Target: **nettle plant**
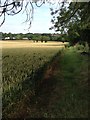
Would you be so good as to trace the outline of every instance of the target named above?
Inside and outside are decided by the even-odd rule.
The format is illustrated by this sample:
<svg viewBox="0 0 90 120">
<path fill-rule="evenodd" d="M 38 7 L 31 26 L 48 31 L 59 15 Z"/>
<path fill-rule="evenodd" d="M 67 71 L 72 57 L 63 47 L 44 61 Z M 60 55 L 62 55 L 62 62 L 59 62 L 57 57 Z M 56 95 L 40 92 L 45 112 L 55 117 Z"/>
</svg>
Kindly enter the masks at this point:
<svg viewBox="0 0 90 120">
<path fill-rule="evenodd" d="M 4 24 L 6 16 L 7 15 L 13 16 L 21 12 L 22 11 L 26 14 L 26 18 L 25 22 L 29 22 L 29 25 L 30 27 L 33 19 L 34 9 L 35 6 L 40 7 L 44 4 L 46 3 L 53 4 L 58 3 L 59 5 L 61 1 L 66 1 L 64 0 L 0 0 L 0 27 Z"/>
</svg>

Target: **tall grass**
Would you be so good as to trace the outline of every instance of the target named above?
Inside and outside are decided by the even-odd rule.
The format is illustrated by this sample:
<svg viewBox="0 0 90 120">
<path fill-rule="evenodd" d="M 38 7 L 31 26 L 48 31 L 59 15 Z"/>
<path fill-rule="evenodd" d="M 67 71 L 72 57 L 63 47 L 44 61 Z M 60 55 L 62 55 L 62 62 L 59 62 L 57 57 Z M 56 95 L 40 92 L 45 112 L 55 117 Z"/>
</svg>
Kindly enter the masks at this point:
<svg viewBox="0 0 90 120">
<path fill-rule="evenodd" d="M 60 49 L 61 48 L 14 48 L 12 49 L 3 49 L 2 54 L 3 63 L 2 66 L 2 73 L 3 91 L 3 111 L 10 106 L 13 106 L 14 102 L 19 100 L 24 94 L 25 96 L 25 91 L 29 90 L 29 91 L 31 95 L 35 93 L 34 89 L 35 85 L 34 77 L 36 73 L 37 70 L 41 68 L 48 62 L 52 60 L 52 59 L 55 55 Z"/>
</svg>

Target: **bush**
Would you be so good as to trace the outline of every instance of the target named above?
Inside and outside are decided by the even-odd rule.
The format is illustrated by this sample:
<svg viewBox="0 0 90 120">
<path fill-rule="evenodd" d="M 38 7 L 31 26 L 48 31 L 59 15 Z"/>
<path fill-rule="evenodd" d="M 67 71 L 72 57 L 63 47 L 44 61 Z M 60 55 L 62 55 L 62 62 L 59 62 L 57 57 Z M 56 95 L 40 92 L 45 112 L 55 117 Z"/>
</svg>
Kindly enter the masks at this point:
<svg viewBox="0 0 90 120">
<path fill-rule="evenodd" d="M 79 50 L 83 51 L 84 49 L 84 45 L 80 44 L 82 45 L 78 44 L 76 46 L 77 51 L 78 50 Z"/>
</svg>

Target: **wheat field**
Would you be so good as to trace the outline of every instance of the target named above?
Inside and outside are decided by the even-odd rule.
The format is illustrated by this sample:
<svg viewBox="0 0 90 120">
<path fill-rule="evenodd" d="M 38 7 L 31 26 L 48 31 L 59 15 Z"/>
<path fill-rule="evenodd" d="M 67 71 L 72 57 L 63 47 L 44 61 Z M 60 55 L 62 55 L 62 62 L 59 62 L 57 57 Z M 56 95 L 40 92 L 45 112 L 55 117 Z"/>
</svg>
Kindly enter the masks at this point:
<svg viewBox="0 0 90 120">
<path fill-rule="evenodd" d="M 50 42 L 52 41 L 45 43 L 43 42 L 42 44 L 40 41 L 36 43 L 35 43 L 32 41 L 24 40 L 26 41 L 22 40 L 16 40 L 14 41 L 0 41 L 0 48 L 19 48 L 32 47 L 64 47 L 64 45 L 68 43 L 64 42 L 66 43 L 58 42 Z"/>
</svg>

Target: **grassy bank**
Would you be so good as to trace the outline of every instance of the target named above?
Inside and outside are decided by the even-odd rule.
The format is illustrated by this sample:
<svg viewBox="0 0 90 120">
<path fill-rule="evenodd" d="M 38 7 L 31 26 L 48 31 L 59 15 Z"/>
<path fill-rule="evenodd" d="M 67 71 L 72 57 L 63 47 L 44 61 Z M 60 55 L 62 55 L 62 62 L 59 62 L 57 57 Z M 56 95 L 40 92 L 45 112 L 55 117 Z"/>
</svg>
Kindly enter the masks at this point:
<svg viewBox="0 0 90 120">
<path fill-rule="evenodd" d="M 62 54 L 58 59 L 58 68 L 55 76 L 54 76 L 56 81 L 57 81 L 55 89 L 53 90 L 51 100 L 49 104 L 49 113 L 47 113 L 47 116 L 51 116 L 55 118 L 87 118 L 88 116 L 88 94 L 89 96 L 88 89 L 88 65 L 89 61 L 88 60 L 88 56 L 84 55 L 82 55 L 74 48 L 69 48 L 62 52 Z"/>
</svg>

